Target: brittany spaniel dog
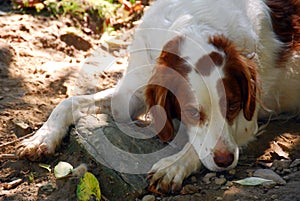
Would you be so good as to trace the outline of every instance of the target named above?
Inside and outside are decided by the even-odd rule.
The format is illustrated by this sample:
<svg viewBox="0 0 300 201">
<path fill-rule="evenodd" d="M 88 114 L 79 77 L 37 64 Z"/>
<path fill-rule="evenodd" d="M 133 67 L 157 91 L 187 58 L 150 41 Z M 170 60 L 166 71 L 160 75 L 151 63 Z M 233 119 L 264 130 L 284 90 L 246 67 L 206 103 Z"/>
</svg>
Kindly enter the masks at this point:
<svg viewBox="0 0 300 201">
<path fill-rule="evenodd" d="M 180 152 L 160 160 L 153 166 L 148 175 L 150 185 L 164 192 L 180 189 L 184 179 L 204 165 L 208 170 L 219 171 L 235 168 L 239 157 L 239 147 L 254 139 L 258 129 L 257 119 L 262 118 L 269 118 L 282 113 L 298 116 L 300 111 L 300 0 L 221 0 L 217 1 L 203 0 L 192 1 L 176 0 L 158 0 L 145 15 L 135 34 L 134 40 L 130 50 L 130 57 L 128 69 L 116 88 L 111 89 L 92 95 L 70 97 L 58 105 L 43 126 L 29 139 L 23 141 L 17 150 L 18 156 L 36 159 L 42 155 L 53 154 L 58 144 L 67 132 L 69 126 L 85 115 L 98 108 L 102 112 L 109 110 L 116 121 L 131 121 L 146 113 L 149 114 L 154 125 L 154 129 L 161 141 L 170 143 L 176 134 L 172 119 L 179 119 L 185 126 L 189 141 Z M 111 100 L 110 108 L 102 103 Z"/>
</svg>

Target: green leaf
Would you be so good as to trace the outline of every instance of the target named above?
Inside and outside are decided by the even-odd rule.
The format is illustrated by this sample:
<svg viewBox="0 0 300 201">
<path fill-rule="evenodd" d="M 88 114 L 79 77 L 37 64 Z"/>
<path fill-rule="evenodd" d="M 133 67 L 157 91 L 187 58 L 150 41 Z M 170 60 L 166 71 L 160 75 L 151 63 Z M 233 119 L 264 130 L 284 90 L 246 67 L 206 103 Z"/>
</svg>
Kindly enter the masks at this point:
<svg viewBox="0 0 300 201">
<path fill-rule="evenodd" d="M 262 184 L 266 182 L 271 182 L 272 180 L 265 179 L 257 177 L 250 177 L 240 180 L 236 181 L 232 181 L 241 185 L 254 186 Z"/>
<path fill-rule="evenodd" d="M 47 164 L 39 163 L 39 167 L 43 168 L 49 171 L 50 173 L 51 171 L 51 166 Z"/>
<path fill-rule="evenodd" d="M 84 178 L 81 178 L 79 183 L 77 187 L 77 196 L 78 200 L 83 201 L 95 200 L 100 201 L 101 199 L 101 193 L 98 180 L 97 179 L 92 173 L 88 172 L 86 172 L 83 177 Z"/>
<path fill-rule="evenodd" d="M 74 167 L 70 164 L 66 162 L 62 162 L 62 161 L 58 163 L 54 168 L 54 173 L 55 177 L 59 179 L 60 178 L 62 178 L 68 175 L 72 172 L 73 168 Z"/>
</svg>

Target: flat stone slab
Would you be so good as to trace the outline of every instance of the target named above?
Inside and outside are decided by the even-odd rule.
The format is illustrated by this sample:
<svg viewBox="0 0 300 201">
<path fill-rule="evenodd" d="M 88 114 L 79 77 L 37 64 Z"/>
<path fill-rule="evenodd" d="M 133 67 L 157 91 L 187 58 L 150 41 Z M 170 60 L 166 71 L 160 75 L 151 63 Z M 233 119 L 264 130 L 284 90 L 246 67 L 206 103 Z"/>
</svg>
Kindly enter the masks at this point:
<svg viewBox="0 0 300 201">
<path fill-rule="evenodd" d="M 146 174 L 151 169 L 152 165 L 162 158 L 174 154 L 181 150 L 187 141 L 187 137 L 184 133 L 184 126 L 180 127 L 176 136 L 170 144 L 160 142 L 158 138 L 155 135 L 151 125 L 147 127 L 140 127 L 133 123 L 116 123 L 108 114 L 102 114 L 98 115 L 90 115 L 80 119 L 75 128 L 72 132 L 71 136 L 75 137 L 80 146 L 85 149 L 89 157 L 93 158 L 99 164 L 99 168 L 104 170 L 98 179 L 102 182 L 108 178 L 112 181 L 101 186 L 103 193 L 108 196 L 111 200 L 132 200 L 142 194 L 144 189 L 147 187 Z"/>
</svg>

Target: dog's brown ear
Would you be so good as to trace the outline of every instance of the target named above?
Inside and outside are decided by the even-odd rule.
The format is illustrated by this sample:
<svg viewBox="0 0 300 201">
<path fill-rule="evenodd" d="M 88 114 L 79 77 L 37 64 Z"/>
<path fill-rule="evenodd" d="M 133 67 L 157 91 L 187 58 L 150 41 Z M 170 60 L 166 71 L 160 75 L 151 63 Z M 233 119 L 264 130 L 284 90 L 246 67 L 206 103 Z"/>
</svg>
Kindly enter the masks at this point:
<svg viewBox="0 0 300 201">
<path fill-rule="evenodd" d="M 169 90 L 162 86 L 149 84 L 146 88 L 145 92 L 146 102 L 146 103 L 148 107 L 148 111 L 150 111 L 154 122 L 154 126 L 158 136 L 159 137 L 161 141 L 166 142 L 171 141 L 174 137 L 174 127 L 172 121 L 173 118 L 177 118 L 178 103 L 175 97 Z M 159 107 L 152 107 L 154 106 L 161 106 Z"/>
<path fill-rule="evenodd" d="M 251 120 L 254 114 L 256 105 L 256 97 L 257 85 L 255 65 L 252 61 L 248 61 L 246 65 L 242 70 L 242 75 L 238 78 L 241 85 L 242 103 L 243 111 L 245 118 L 249 121 Z"/>
<path fill-rule="evenodd" d="M 232 84 L 237 82 L 238 86 L 234 88 L 231 87 L 226 89 L 226 91 L 230 91 L 234 94 L 238 94 L 240 97 L 236 98 L 237 100 L 240 99 L 240 107 L 238 107 L 243 109 L 244 117 L 249 121 L 251 120 L 254 114 L 256 105 L 256 94 L 258 89 L 257 84 L 257 78 L 256 65 L 251 59 L 243 55 L 241 51 L 238 50 L 234 43 L 223 35 L 217 35 L 210 38 L 209 41 L 211 43 L 220 50 L 225 52 L 226 58 L 226 62 L 224 67 L 225 79 L 229 81 L 227 81 L 227 85 Z M 240 94 L 235 91 L 239 88 L 240 90 Z M 227 108 L 227 113 L 231 111 Z M 236 111 L 234 114 L 235 115 L 239 114 Z M 227 99 L 227 103 L 231 101 Z M 230 117 L 231 120 L 234 117 Z"/>
</svg>

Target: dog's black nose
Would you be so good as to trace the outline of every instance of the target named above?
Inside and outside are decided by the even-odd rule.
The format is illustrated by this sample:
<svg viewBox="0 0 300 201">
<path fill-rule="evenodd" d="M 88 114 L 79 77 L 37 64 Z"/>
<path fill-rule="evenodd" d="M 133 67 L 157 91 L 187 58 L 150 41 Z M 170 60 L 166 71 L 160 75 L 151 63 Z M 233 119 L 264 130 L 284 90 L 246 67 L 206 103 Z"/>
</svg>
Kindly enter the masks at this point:
<svg viewBox="0 0 300 201">
<path fill-rule="evenodd" d="M 215 152 L 214 155 L 214 160 L 217 166 L 222 168 L 226 168 L 230 166 L 233 163 L 234 159 L 234 155 L 232 153 L 228 152 Z"/>
</svg>

